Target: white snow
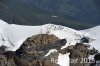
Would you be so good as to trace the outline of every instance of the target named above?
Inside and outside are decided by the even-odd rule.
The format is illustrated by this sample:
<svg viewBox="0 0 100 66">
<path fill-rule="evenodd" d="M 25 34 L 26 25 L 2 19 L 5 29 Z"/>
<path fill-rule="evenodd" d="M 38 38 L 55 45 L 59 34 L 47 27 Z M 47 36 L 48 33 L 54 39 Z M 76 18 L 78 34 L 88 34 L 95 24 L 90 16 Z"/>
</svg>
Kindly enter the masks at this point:
<svg viewBox="0 0 100 66">
<path fill-rule="evenodd" d="M 1 20 L 0 21 L 0 36 L 1 34 L 0 38 L 1 42 L 0 40 L 0 46 L 3 45 L 7 46 L 7 49 L 6 50 L 16 51 L 22 44 L 26 39 L 27 38 L 33 35 L 35 35 L 41 33 L 41 26 L 25 26 L 12 24 L 8 24 Z M 3 38 L 4 40 L 5 41 L 2 40 Z"/>
<path fill-rule="evenodd" d="M 56 64 L 59 64 L 61 66 L 70 66 L 69 63 L 70 59 L 69 61 L 69 54 L 71 53 L 61 54 L 59 53 L 58 59 L 58 63 Z"/>
<path fill-rule="evenodd" d="M 67 41 L 66 45 L 61 48 L 62 49 L 63 49 L 70 45 L 75 45 L 76 43 L 80 43 L 80 40 L 83 36 L 83 32 L 78 31 L 64 26 L 56 25 L 50 24 L 48 24 L 44 26 L 49 26 L 45 28 L 48 28 L 46 29 L 48 33 L 48 34 L 52 34 L 56 36 L 61 39 L 66 39 Z"/>
<path fill-rule="evenodd" d="M 93 55 L 91 55 L 87 58 L 90 60 L 94 60 L 94 58 L 95 54 Z"/>
<path fill-rule="evenodd" d="M 84 36 L 87 36 L 92 38 L 95 39 L 94 41 L 88 44 L 92 45 L 90 46 L 93 47 L 96 49 L 100 52 L 100 26 L 97 26 L 86 30 L 82 30 L 83 33 L 84 31 Z"/>
<path fill-rule="evenodd" d="M 48 56 L 52 53 L 57 52 L 57 50 L 56 49 L 53 49 L 49 50 L 49 52 L 44 56 Z"/>
<path fill-rule="evenodd" d="M 33 36 L 31 35 L 36 35 L 40 33 L 41 33 L 41 27 L 39 26 L 27 26 L 17 25 L 11 24 L 7 33 L 7 37 L 9 37 L 9 40 L 16 46 L 14 47 L 6 49 L 8 50 L 12 50 L 13 48 L 13 51 L 17 51 L 15 50 L 18 49 L 22 43 L 26 40 L 26 38 Z"/>
</svg>

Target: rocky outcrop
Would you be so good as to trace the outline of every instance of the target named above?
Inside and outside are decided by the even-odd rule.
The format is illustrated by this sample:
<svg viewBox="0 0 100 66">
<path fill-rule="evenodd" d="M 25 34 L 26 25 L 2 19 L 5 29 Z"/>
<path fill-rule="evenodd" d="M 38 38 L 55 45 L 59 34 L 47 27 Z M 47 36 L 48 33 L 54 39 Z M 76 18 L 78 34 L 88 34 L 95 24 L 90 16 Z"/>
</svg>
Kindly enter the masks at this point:
<svg viewBox="0 0 100 66">
<path fill-rule="evenodd" d="M 4 55 L 0 55 L 0 66 L 16 66 L 14 61 L 13 58 L 9 58 L 9 59 Z"/>
<path fill-rule="evenodd" d="M 57 56 L 59 53 L 55 53 L 56 55 L 54 56 L 54 54 L 49 55 L 51 56 L 45 57 L 45 56 L 49 51 L 49 50 L 53 49 L 57 49 L 58 50 L 63 46 L 66 44 L 66 40 L 64 39 L 60 39 L 53 35 L 43 34 L 41 35 L 40 33 L 39 35 L 30 37 L 26 40 L 20 48 L 16 51 L 16 55 L 19 57 L 21 58 L 19 59 L 26 60 L 24 61 L 32 63 L 33 61 L 36 62 L 40 63 L 38 62 L 42 63 L 40 62 L 45 63 L 47 64 L 45 65 L 51 65 L 52 64 L 51 61 L 51 57 L 55 57 L 57 58 Z M 53 65 L 55 66 L 54 63 Z"/>
<path fill-rule="evenodd" d="M 87 63 L 85 62 L 90 62 L 92 61 L 85 61 L 82 63 L 81 64 L 82 60 L 82 59 L 86 59 L 88 60 L 87 57 L 88 59 L 89 55 L 92 55 L 98 53 L 98 51 L 94 48 L 90 50 L 91 49 L 87 49 L 91 46 L 90 45 L 82 44 L 77 43 L 76 45 L 72 45 L 67 47 L 64 49 L 60 49 L 61 47 L 65 45 L 67 41 L 65 40 L 67 39 L 60 39 L 57 37 L 53 35 L 44 34 L 41 34 L 27 38 L 19 49 L 15 52 L 9 51 L 5 51 L 6 46 L 5 48 L 5 46 L 1 46 L 0 49 L 0 66 L 59 66 L 58 64 L 54 63 L 51 62 L 51 58 L 58 59 L 59 53 L 66 54 L 66 53 L 70 53 L 70 56 L 69 56 L 71 60 L 70 61 L 70 66 L 88 66 L 92 65 L 91 66 L 95 64 Z M 52 49 L 56 49 L 58 51 L 50 54 L 51 55 L 45 56 L 51 49 Z M 99 59 L 98 57 L 100 56 L 95 56 L 95 59 L 97 60 Z"/>
<path fill-rule="evenodd" d="M 53 49 L 57 49 L 58 50 L 63 46 L 65 45 L 67 41 L 64 39 L 60 39 L 53 35 L 44 34 L 41 34 L 27 38 L 20 48 L 17 50 L 15 51 L 17 52 L 7 51 L 8 52 L 4 51 L 6 47 L 4 46 L 1 47 L 0 50 L 1 48 L 0 52 L 1 50 L 1 55 L 3 55 L 3 59 L 5 59 L 0 62 L 5 63 L 1 65 L 0 66 L 5 66 L 6 63 L 13 64 L 9 66 L 14 66 L 14 65 L 17 66 L 59 66 L 58 64 L 52 63 L 51 62 L 51 57 L 57 58 L 59 56 L 56 56 L 60 53 L 57 52 L 48 56 L 49 57 L 45 57 L 45 56 L 49 51 L 49 50 Z M 13 61 L 13 63 L 9 62 L 12 61 Z M 6 65 L 8 66 L 10 65 Z"/>
<path fill-rule="evenodd" d="M 90 66 L 92 62 L 93 63 L 95 62 L 93 61 L 88 58 L 90 55 L 93 55 L 99 52 L 94 48 L 92 49 L 87 49 L 91 46 L 89 45 L 77 43 L 76 45 L 69 46 L 66 48 L 60 51 L 60 52 L 64 54 L 64 53 L 69 52 L 70 54 L 69 58 L 70 56 L 70 66 Z"/>
</svg>

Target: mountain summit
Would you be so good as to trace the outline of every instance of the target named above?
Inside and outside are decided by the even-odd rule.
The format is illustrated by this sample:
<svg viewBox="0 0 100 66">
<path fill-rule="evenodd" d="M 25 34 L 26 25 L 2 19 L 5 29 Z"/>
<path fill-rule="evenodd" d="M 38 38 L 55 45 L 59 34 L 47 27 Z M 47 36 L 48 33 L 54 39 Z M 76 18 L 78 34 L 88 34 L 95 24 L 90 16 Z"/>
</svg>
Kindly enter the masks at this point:
<svg viewBox="0 0 100 66">
<path fill-rule="evenodd" d="M 9 24 L 1 20 L 0 21 L 0 26 L 1 24 L 0 29 L 1 41 L 1 45 L 4 45 L 8 46 L 6 50 L 9 50 L 16 51 L 27 38 L 33 36 L 33 35 L 44 34 L 52 34 L 56 36 L 61 39 L 66 39 L 67 41 L 66 46 L 65 47 L 69 45 L 72 45 L 76 43 L 80 43 L 82 38 L 85 36 L 82 34 L 82 32 L 76 30 L 66 27 L 58 25 L 52 24 L 48 24 L 37 26 L 29 26 L 19 25 L 13 24 Z M 64 48 L 63 46 L 62 48 Z"/>
<path fill-rule="evenodd" d="M 83 57 L 89 57 L 91 55 L 98 53 L 98 50 L 100 53 L 99 40 L 99 36 L 100 38 L 99 32 L 96 31 L 99 29 L 99 26 L 94 27 L 86 30 L 78 30 L 80 31 L 73 29 L 69 28 L 64 26 L 52 24 L 48 24 L 35 26 L 27 26 L 23 25 L 9 24 L 1 20 L 0 21 L 0 53 L 1 55 L 4 54 L 2 57 L 2 59 L 8 58 L 15 57 L 13 64 L 16 62 L 19 62 L 16 64 L 20 64 L 22 62 L 28 64 L 30 63 L 32 59 L 31 58 L 37 59 L 39 60 L 46 60 L 46 59 L 50 61 L 50 59 L 51 57 L 58 58 L 58 61 L 56 65 L 59 66 L 64 66 L 68 65 L 69 66 L 69 55 L 71 55 L 70 58 L 76 57 L 76 55 L 79 59 L 80 54 L 78 55 L 75 54 L 81 52 L 86 48 L 85 50 L 89 51 L 83 55 L 86 55 Z M 79 52 L 79 47 L 83 47 Z M 62 63 L 63 60 L 67 61 L 64 63 Z M 96 39 L 91 42 L 92 39 Z M 11 61 L 13 61 L 13 59 L 8 60 Z M 38 57 L 42 57 L 39 59 L 38 58 Z M 88 53 L 89 55 L 86 54 Z M 18 57 L 20 56 L 21 58 Z M 37 61 L 36 64 L 38 63 Z M 41 63 L 40 61 L 39 64 Z M 90 44 L 90 48 L 89 46 Z M 5 56 L 6 54 L 6 58 Z M 44 63 L 43 61 L 42 63 Z M 78 49 L 75 49 L 76 48 Z M 69 54 L 70 53 L 72 54 Z M 25 60 L 22 60 L 23 59 Z M 29 62 L 26 62 L 27 61 Z M 58 64 L 60 65 L 57 65 Z"/>
</svg>

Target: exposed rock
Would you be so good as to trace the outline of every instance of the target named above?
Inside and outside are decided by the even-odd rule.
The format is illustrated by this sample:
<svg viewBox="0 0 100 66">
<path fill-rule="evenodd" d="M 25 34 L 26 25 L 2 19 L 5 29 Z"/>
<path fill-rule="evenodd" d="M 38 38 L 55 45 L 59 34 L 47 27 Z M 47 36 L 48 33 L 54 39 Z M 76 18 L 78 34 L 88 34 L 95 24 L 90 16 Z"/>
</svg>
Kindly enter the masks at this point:
<svg viewBox="0 0 100 66">
<path fill-rule="evenodd" d="M 0 55 L 0 66 L 16 66 L 14 61 L 13 58 L 8 59 L 5 55 Z"/>
<path fill-rule="evenodd" d="M 19 49 L 15 52 L 9 51 L 5 51 L 6 47 L 5 46 L 1 46 L 0 49 L 0 66 L 59 66 L 58 64 L 52 63 L 51 62 L 51 58 L 49 57 L 53 57 L 57 58 L 57 56 L 59 53 L 50 54 L 48 57 L 45 57 L 46 53 L 49 52 L 50 49 L 57 49 L 57 50 L 59 49 L 66 44 L 66 40 L 64 39 L 60 39 L 53 35 L 44 34 L 40 34 L 35 36 L 30 37 L 27 39 L 26 40 Z"/>
<path fill-rule="evenodd" d="M 64 49 L 60 49 L 61 47 L 65 45 L 67 41 L 65 40 L 67 39 L 60 39 L 53 35 L 44 34 L 41 34 L 27 38 L 20 48 L 15 52 L 9 51 L 5 51 L 6 46 L 5 48 L 5 46 L 1 46 L 0 49 L 0 66 L 59 66 L 58 64 L 54 63 L 51 62 L 51 58 L 58 59 L 59 53 L 66 54 L 66 53 L 70 53 L 70 59 L 74 59 L 75 60 L 76 58 L 76 63 L 71 61 L 70 66 L 90 66 L 90 63 L 80 63 L 82 60 L 82 58 L 88 58 L 90 54 L 91 55 L 98 53 L 98 51 L 94 48 L 90 50 L 91 49 L 87 49 L 91 46 L 89 45 L 81 44 L 77 43 L 76 45 L 72 45 L 67 47 Z M 58 51 L 50 54 L 51 55 L 45 56 L 51 49 L 52 49 L 56 49 Z M 95 56 L 95 60 L 100 60 L 99 55 L 100 57 L 100 54 L 99 54 Z M 91 64 L 91 66 L 95 65 L 95 63 L 93 64 Z"/>
<path fill-rule="evenodd" d="M 56 53 L 55 52 L 56 56 L 52 54 L 50 56 L 46 57 L 45 56 L 49 51 L 49 50 L 53 49 L 57 49 L 58 50 L 63 46 L 65 45 L 67 41 L 64 39 L 60 39 L 53 35 L 44 34 L 40 34 L 36 36 L 33 36 L 27 39 L 20 48 L 16 51 L 16 55 L 27 62 L 33 63 L 31 62 L 35 61 L 33 62 L 41 61 L 39 62 L 43 61 L 45 63 L 49 63 L 50 65 L 51 59 L 51 57 L 56 57 L 57 59 L 57 55 L 60 53 Z M 49 66 L 48 64 L 45 65 Z"/>
<path fill-rule="evenodd" d="M 93 62 L 87 58 L 91 55 L 93 55 L 99 52 L 94 48 L 90 50 L 91 49 L 87 49 L 91 46 L 90 45 L 80 44 L 77 43 L 77 44 L 73 46 L 72 44 L 72 46 L 68 46 L 68 47 L 60 51 L 61 53 L 65 54 L 66 52 L 70 52 L 70 56 L 69 56 L 71 60 L 70 61 L 70 66 L 91 66 L 89 65 Z"/>
</svg>

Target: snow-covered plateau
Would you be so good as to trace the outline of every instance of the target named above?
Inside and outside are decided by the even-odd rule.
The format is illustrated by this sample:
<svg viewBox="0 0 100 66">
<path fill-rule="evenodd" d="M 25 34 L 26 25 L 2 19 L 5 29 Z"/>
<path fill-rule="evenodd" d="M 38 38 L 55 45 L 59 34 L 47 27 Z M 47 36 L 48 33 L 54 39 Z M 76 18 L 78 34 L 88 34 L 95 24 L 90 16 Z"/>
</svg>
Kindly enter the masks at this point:
<svg viewBox="0 0 100 66">
<path fill-rule="evenodd" d="M 0 46 L 2 46 L 3 45 L 7 47 L 7 49 L 5 50 L 16 51 L 18 49 L 27 38 L 33 36 L 33 35 L 42 34 L 52 34 L 56 36 L 61 39 L 66 39 L 67 41 L 66 46 L 63 46 L 62 49 L 68 46 L 68 45 L 72 45 L 78 42 L 80 42 L 80 40 L 83 36 L 82 32 L 76 30 L 66 27 L 58 25 L 51 24 L 47 24 L 38 26 L 29 26 L 19 25 L 13 24 L 9 24 L 1 20 L 0 21 Z"/>
<path fill-rule="evenodd" d="M 67 41 L 66 45 L 61 48 L 61 49 L 65 48 L 70 45 L 75 45 L 77 43 L 81 43 L 82 41 L 81 39 L 85 37 L 88 37 L 90 39 L 94 39 L 93 41 L 89 41 L 91 42 L 87 44 L 89 44 L 93 47 L 100 51 L 99 41 L 100 37 L 100 26 L 97 26 L 89 29 L 83 30 L 78 30 L 80 31 L 73 29 L 63 26 L 52 24 L 48 24 L 36 26 L 26 26 L 22 25 L 10 24 L 7 23 L 2 20 L 0 20 L 0 46 L 4 45 L 4 46 L 8 47 L 6 49 L 6 51 L 16 51 L 28 37 L 30 37 L 34 35 L 41 34 L 52 34 L 56 36 L 61 39 L 66 39 Z M 59 54 L 58 60 L 58 64 L 61 66 L 67 66 L 65 65 L 69 66 L 69 62 L 68 61 L 64 62 L 61 61 L 65 60 L 69 60 L 69 53 L 65 54 Z M 51 50 L 50 52 L 52 52 Z"/>
</svg>

